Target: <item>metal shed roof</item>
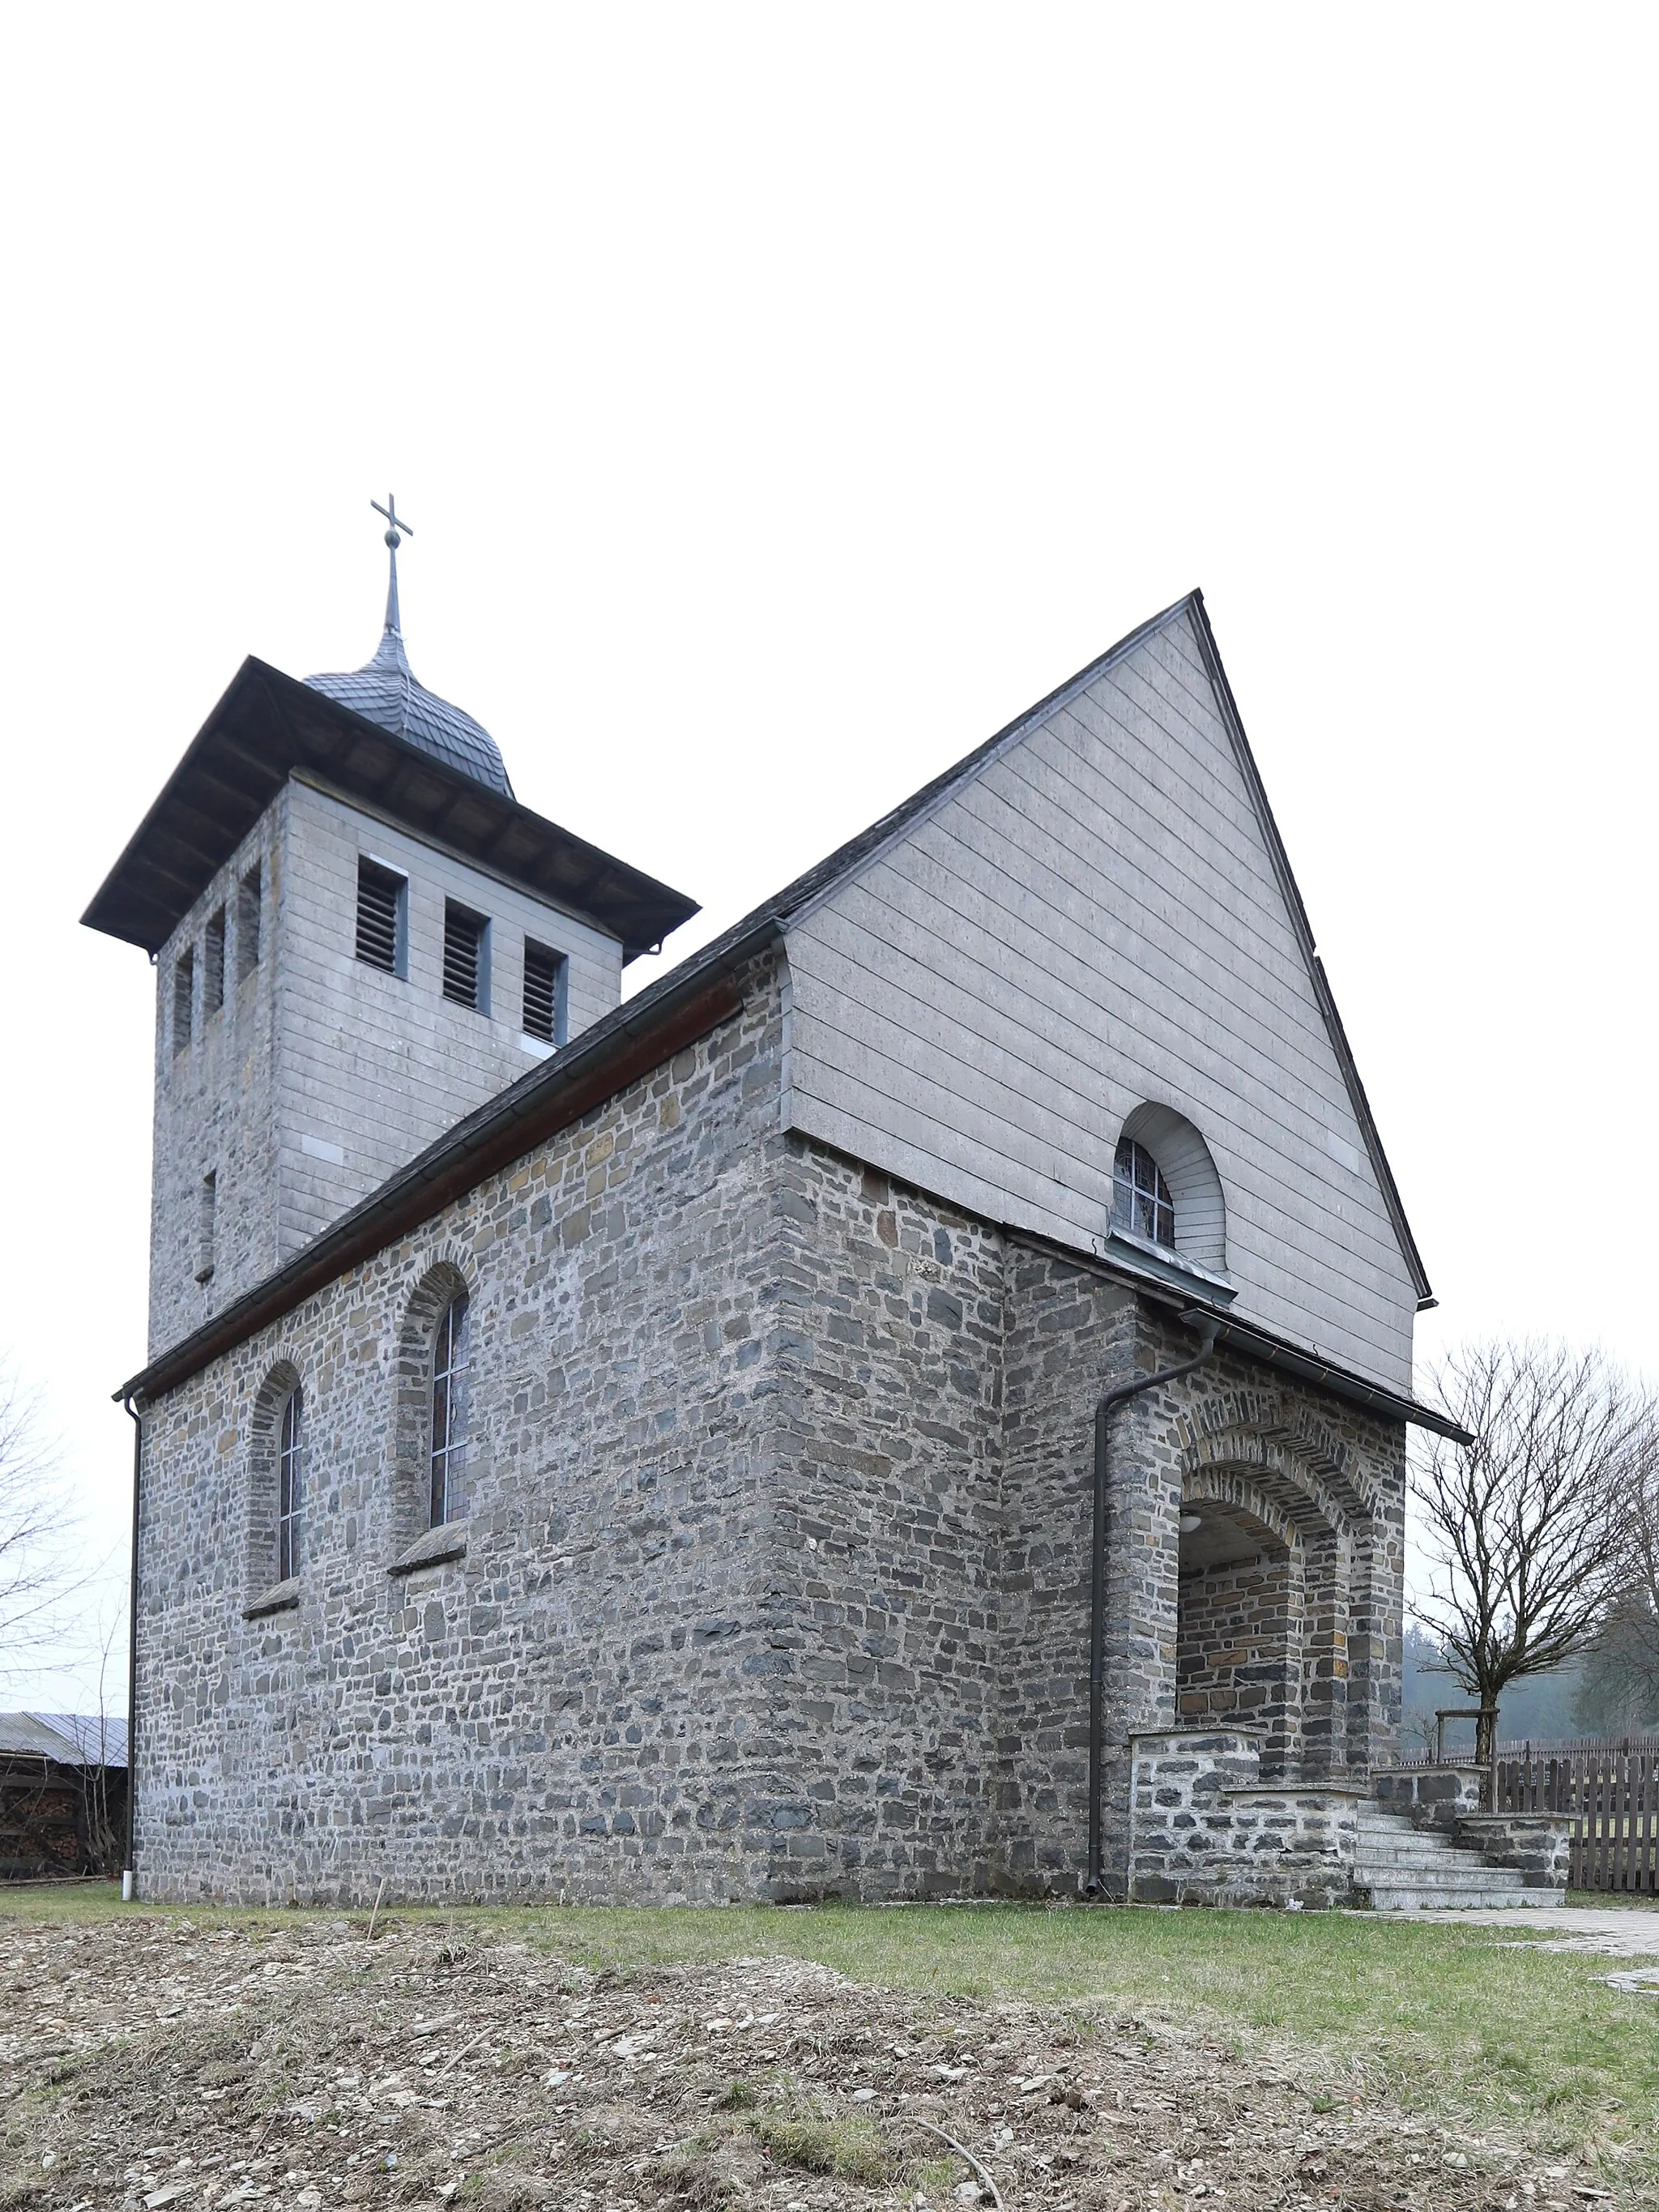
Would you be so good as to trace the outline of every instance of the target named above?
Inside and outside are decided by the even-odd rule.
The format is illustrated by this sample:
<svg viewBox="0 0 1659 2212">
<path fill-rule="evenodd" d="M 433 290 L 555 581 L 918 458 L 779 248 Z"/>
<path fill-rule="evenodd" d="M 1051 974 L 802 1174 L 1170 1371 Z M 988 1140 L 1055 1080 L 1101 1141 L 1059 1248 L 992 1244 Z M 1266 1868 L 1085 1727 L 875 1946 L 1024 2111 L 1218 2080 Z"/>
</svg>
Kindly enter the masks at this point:
<svg viewBox="0 0 1659 2212">
<path fill-rule="evenodd" d="M 40 1756 L 63 1765 L 98 1765 L 124 1768 L 127 1763 L 127 1722 L 125 1717 L 20 1712 L 0 1714 L 0 1756 Z"/>
</svg>

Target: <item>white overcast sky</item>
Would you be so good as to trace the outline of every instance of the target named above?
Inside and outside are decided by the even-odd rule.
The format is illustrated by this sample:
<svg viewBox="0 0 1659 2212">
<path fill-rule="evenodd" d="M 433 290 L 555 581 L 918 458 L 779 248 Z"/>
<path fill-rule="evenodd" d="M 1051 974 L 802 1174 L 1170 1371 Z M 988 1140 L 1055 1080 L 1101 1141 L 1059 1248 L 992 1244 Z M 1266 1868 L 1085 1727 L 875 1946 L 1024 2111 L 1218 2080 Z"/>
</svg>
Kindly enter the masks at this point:
<svg viewBox="0 0 1659 2212">
<path fill-rule="evenodd" d="M 1419 1352 L 1489 1330 L 1554 1332 L 1652 1366 L 1659 1195 L 1650 1168 L 1654 1061 L 1654 14 L 1638 9 L 872 5 L 13 9 L 0 70 L 3 659 L 4 1233 L 0 1351 L 41 1395 L 112 1604 L 124 1576 L 130 1426 L 108 1393 L 143 1357 L 152 980 L 143 954 L 78 928 L 77 916 L 245 653 L 301 674 L 360 665 L 378 640 L 385 557 L 368 500 L 393 489 L 416 531 L 403 563 L 404 629 L 417 674 L 495 732 L 522 799 L 705 902 L 669 955 L 686 951 L 1181 593 L 1200 584 L 1436 1291 Z M 69 1651 L 8 1701 L 86 1701 L 87 1668 Z"/>
</svg>

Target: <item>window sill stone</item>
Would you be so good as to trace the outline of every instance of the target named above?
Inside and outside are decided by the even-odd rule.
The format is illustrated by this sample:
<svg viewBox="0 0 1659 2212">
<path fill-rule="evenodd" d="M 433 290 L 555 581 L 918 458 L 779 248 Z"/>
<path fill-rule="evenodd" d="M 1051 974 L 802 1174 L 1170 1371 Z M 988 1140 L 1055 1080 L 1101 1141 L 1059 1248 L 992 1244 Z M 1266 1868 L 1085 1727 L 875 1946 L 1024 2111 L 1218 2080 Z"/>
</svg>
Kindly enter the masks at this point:
<svg viewBox="0 0 1659 2212">
<path fill-rule="evenodd" d="M 1139 1273 L 1152 1275 L 1212 1306 L 1229 1307 L 1237 1295 L 1236 1286 L 1227 1278 L 1171 1249 L 1158 1245 L 1113 1222 L 1101 1247 L 1103 1257 L 1118 1260 Z"/>
<path fill-rule="evenodd" d="M 271 1615 L 285 1610 L 297 1608 L 301 1601 L 301 1588 L 298 1577 L 289 1578 L 272 1586 L 246 1604 L 243 1609 L 243 1618 L 251 1620 Z"/>
<path fill-rule="evenodd" d="M 422 1569 L 464 1558 L 466 1553 L 471 1522 L 464 1519 L 427 1530 L 389 1565 L 388 1572 L 394 1576 L 406 1576 Z"/>
</svg>

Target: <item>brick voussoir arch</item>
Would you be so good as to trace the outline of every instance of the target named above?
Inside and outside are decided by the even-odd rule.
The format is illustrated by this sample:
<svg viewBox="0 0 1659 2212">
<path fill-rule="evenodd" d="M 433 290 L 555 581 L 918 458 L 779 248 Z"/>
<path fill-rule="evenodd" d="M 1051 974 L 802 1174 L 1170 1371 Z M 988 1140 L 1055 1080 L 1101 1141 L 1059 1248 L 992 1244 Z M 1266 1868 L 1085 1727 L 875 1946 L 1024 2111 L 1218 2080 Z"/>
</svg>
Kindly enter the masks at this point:
<svg viewBox="0 0 1659 2212">
<path fill-rule="evenodd" d="M 1297 1527 L 1303 1541 L 1331 1534 L 1352 1539 L 1368 1528 L 1372 1516 L 1370 1502 L 1349 1479 L 1324 1464 L 1316 1443 L 1296 1431 L 1275 1424 L 1273 1427 L 1231 1425 L 1191 1438 L 1182 1449 L 1180 1468 L 1184 1497 L 1203 1495 L 1196 1486 L 1208 1477 L 1228 1475 L 1278 1503 L 1280 1511 Z"/>
<path fill-rule="evenodd" d="M 1254 1470 L 1229 1465 L 1201 1468 L 1182 1475 L 1182 1504 L 1214 1504 L 1238 1510 L 1255 1520 L 1286 1552 L 1301 1552 L 1312 1530 L 1306 1519 L 1254 1479 Z"/>
<path fill-rule="evenodd" d="M 1271 1391 L 1231 1388 L 1215 1394 L 1196 1407 L 1183 1426 L 1184 1466 L 1219 1463 L 1231 1455 L 1247 1464 L 1270 1464 L 1312 1495 L 1323 1495 L 1339 1506 L 1340 1516 L 1359 1526 L 1373 1520 L 1378 1506 L 1381 1488 L 1359 1453 L 1304 1406 L 1287 1407 L 1283 1398 Z"/>
</svg>

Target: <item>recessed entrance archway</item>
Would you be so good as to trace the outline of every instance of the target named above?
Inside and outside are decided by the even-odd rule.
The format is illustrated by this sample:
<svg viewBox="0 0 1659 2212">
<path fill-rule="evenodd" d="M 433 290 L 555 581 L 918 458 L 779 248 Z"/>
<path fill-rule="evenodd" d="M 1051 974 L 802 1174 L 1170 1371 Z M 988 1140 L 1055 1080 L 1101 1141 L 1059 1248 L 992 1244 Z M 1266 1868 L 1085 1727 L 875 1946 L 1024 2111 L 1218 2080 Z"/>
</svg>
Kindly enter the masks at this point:
<svg viewBox="0 0 1659 2212">
<path fill-rule="evenodd" d="M 1297 1734 L 1303 1559 L 1295 1529 L 1274 1514 L 1231 1500 L 1204 1496 L 1184 1500 L 1179 1541 L 1176 1654 L 1176 1707 L 1182 1727 L 1243 1726 L 1260 1732 L 1263 1778 L 1282 1776 L 1292 1760 Z"/>
</svg>

